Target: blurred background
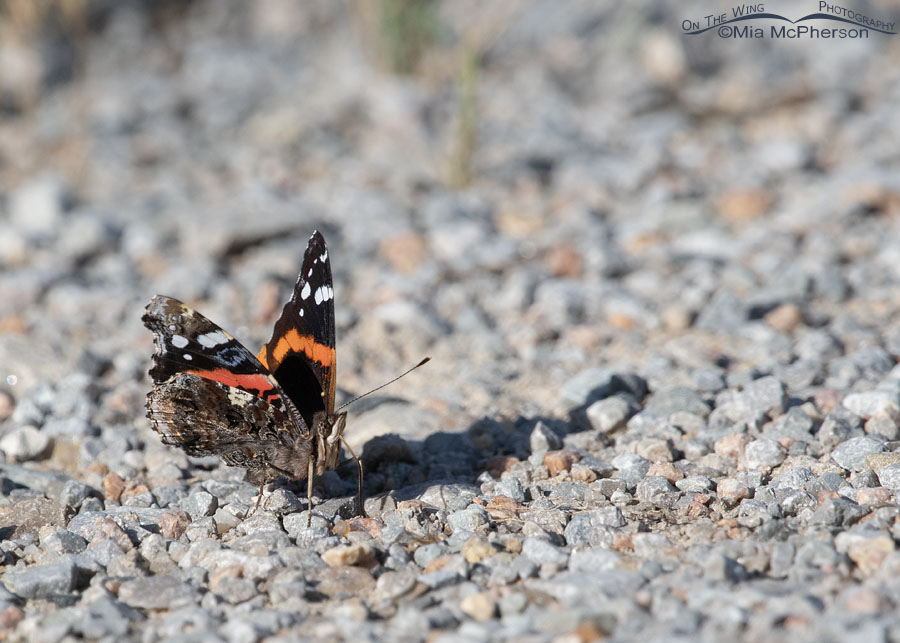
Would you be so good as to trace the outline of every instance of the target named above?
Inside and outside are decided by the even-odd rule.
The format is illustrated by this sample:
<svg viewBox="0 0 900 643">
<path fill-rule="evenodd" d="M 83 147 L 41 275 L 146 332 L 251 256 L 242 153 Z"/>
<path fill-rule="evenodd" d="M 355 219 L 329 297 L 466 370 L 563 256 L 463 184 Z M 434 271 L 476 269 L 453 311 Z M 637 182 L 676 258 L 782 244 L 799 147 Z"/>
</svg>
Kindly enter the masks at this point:
<svg viewBox="0 0 900 643">
<path fill-rule="evenodd" d="M 0 9 L 0 418 L 26 402 L 60 420 L 41 431 L 76 441 L 107 426 L 141 424 L 153 341 L 139 321 L 143 306 L 157 292 L 192 304 L 256 351 L 289 293 L 310 232 L 321 228 L 331 247 L 338 321 L 339 386 L 342 397 L 376 386 L 429 353 L 435 361 L 389 391 L 413 402 L 419 413 L 405 423 L 402 404 L 367 414 L 349 432 L 354 444 L 385 430 L 420 432 L 468 427 L 479 416 L 514 418 L 552 413 L 566 402 L 559 389 L 588 366 L 621 365 L 668 386 L 745 368 L 777 372 L 799 392 L 843 377 L 821 359 L 876 345 L 900 354 L 898 276 L 900 37 L 873 32 L 868 39 L 779 41 L 682 35 L 681 23 L 711 14 L 708 2 L 479 1 L 384 0 L 332 2 L 5 0 Z M 853 9 L 887 20 L 900 20 L 895 2 L 857 2 Z M 780 2 L 777 11 L 794 19 L 817 10 L 817 3 Z"/>
</svg>

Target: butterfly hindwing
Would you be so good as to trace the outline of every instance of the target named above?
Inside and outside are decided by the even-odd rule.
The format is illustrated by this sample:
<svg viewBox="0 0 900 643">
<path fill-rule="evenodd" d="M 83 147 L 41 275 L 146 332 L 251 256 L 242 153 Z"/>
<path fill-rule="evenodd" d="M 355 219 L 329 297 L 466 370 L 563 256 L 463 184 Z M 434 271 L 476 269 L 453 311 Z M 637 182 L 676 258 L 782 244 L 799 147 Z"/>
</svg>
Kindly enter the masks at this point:
<svg viewBox="0 0 900 643">
<path fill-rule="evenodd" d="M 299 276 L 290 299 L 286 304 L 275 326 L 272 338 L 259 352 L 258 359 L 268 370 L 299 411 L 308 425 L 312 424 L 313 415 L 319 411 L 333 414 L 335 391 L 335 355 L 334 294 L 330 262 L 324 237 L 317 230 L 309 239 Z"/>
<path fill-rule="evenodd" d="M 308 439 L 298 438 L 288 417 L 283 411 L 250 392 L 182 371 L 154 388 L 148 397 L 147 408 L 153 429 L 162 436 L 163 443 L 180 447 L 192 456 L 217 455 L 230 465 L 247 468 L 249 481 L 260 483 L 285 475 L 295 478 L 306 477 L 309 456 L 312 446 Z"/>
</svg>

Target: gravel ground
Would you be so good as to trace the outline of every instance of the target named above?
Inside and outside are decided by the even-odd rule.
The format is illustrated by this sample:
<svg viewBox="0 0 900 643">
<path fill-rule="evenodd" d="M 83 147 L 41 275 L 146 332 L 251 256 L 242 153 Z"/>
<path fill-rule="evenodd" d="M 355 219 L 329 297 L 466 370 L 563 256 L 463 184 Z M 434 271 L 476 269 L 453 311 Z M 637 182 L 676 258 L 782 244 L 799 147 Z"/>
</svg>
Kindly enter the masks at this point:
<svg viewBox="0 0 900 643">
<path fill-rule="evenodd" d="M 269 0 L 253 3 L 211 1 L 89 4 L 82 14 L 41 20 L 13 14 L 0 28 L 0 318 L 0 639 L 15 641 L 269 641 L 310 640 L 549 641 L 900 641 L 900 232 L 899 35 L 853 40 L 777 42 L 680 35 L 681 21 L 709 14 L 708 3 L 463 2 L 441 4 L 430 18 L 438 27 L 412 75 L 391 73 L 375 4 Z M 317 227 L 328 239 L 335 278 L 340 400 L 360 394 L 431 354 L 429 365 L 351 408 L 346 436 L 365 462 L 368 519 L 353 517 L 354 467 L 322 476 L 309 529 L 303 482 L 269 485 L 255 514 L 257 491 L 240 470 L 164 447 L 143 416 L 153 338 L 139 321 L 145 303 L 157 292 L 183 299 L 254 348 L 263 343 L 296 275 L 307 237 Z M 900 20 L 894 4 L 869 2 L 864 9 L 884 19 Z M 798 17 L 814 8 L 786 1 L 783 14 Z"/>
</svg>

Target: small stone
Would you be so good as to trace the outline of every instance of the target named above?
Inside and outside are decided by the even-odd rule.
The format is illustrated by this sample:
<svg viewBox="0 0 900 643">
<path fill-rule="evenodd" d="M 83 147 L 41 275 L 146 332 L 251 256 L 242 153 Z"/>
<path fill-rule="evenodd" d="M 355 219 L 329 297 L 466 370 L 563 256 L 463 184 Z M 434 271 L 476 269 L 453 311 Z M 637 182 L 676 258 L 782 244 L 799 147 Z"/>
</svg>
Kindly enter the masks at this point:
<svg viewBox="0 0 900 643">
<path fill-rule="evenodd" d="M 60 494 L 59 501 L 66 506 L 75 509 L 81 506 L 84 500 L 96 492 L 89 486 L 75 480 L 68 480 L 65 484 Z"/>
<path fill-rule="evenodd" d="M 884 452 L 884 446 L 882 442 L 872 437 L 865 436 L 852 438 L 843 442 L 833 449 L 831 456 L 834 461 L 843 468 L 853 472 L 859 472 L 869 467 L 866 460 L 868 455 Z"/>
<path fill-rule="evenodd" d="M 740 460 L 746 448 L 753 440 L 750 436 L 745 433 L 734 433 L 725 436 L 716 441 L 714 447 L 715 454 L 721 457 L 736 460 Z"/>
<path fill-rule="evenodd" d="M 673 492 L 677 492 L 677 490 L 665 477 L 648 475 L 637 484 L 635 495 L 639 499 L 655 503 L 661 499 L 666 494 Z"/>
<path fill-rule="evenodd" d="M 121 476 L 114 472 L 110 472 L 103 478 L 104 498 L 118 502 L 125 488 L 125 483 Z"/>
<path fill-rule="evenodd" d="M 642 399 L 646 392 L 646 382 L 638 376 L 632 373 L 619 373 L 611 369 L 597 368 L 590 368 L 580 372 L 573 377 L 561 388 L 560 395 L 563 403 L 567 408 L 586 407 L 596 400 L 602 399 L 619 392 L 631 393 L 637 399 Z"/>
<path fill-rule="evenodd" d="M 900 463 L 879 468 L 876 472 L 880 483 L 884 487 L 896 491 L 900 491 Z"/>
<path fill-rule="evenodd" d="M 497 599 L 492 592 L 481 592 L 464 597 L 460 603 L 460 609 L 468 616 L 476 621 L 487 621 L 494 617 L 497 610 Z"/>
<path fill-rule="evenodd" d="M 413 555 L 413 559 L 418 566 L 425 569 L 434 559 L 442 555 L 446 552 L 446 546 L 438 543 L 430 543 L 417 548 Z"/>
<path fill-rule="evenodd" d="M 652 463 L 667 462 L 672 462 L 674 458 L 674 453 L 668 440 L 660 438 L 646 438 L 639 441 L 635 446 L 635 452 L 640 456 L 645 458 Z"/>
<path fill-rule="evenodd" d="M 53 532 L 41 540 L 41 548 L 48 552 L 57 554 L 78 553 L 84 551 L 87 546 L 87 541 L 79 535 L 64 529 L 53 531 Z"/>
<path fill-rule="evenodd" d="M 42 459 L 48 455 L 52 447 L 52 440 L 32 425 L 25 425 L 13 429 L 0 439 L 0 448 L 10 460 L 17 462 L 33 461 Z"/>
<path fill-rule="evenodd" d="M 447 525 L 454 531 L 465 531 L 472 532 L 481 531 L 489 523 L 489 517 L 486 510 L 480 506 L 474 504 L 463 510 L 453 512 L 447 516 Z"/>
<path fill-rule="evenodd" d="M 356 543 L 358 544 L 344 545 L 332 548 L 326 551 L 322 554 L 322 558 L 326 564 L 333 567 L 359 565 L 367 563 L 373 560 L 375 556 L 375 551 L 373 547 L 367 543 Z"/>
<path fill-rule="evenodd" d="M 568 451 L 549 451 L 544 454 L 543 463 L 547 468 L 550 476 L 554 477 L 563 471 L 568 472 L 573 464 L 579 460 L 578 454 Z"/>
<path fill-rule="evenodd" d="M 887 505 L 893 500 L 893 492 L 889 489 L 881 487 L 864 487 L 857 490 L 856 502 L 861 505 Z"/>
<path fill-rule="evenodd" d="M 617 568 L 623 558 L 618 553 L 599 547 L 594 547 L 589 549 L 582 549 L 573 551 L 570 557 L 568 568 L 574 572 L 600 573 L 609 571 Z"/>
<path fill-rule="evenodd" d="M 236 578 L 228 577 L 221 580 L 217 585 L 213 591 L 219 596 L 229 603 L 233 605 L 245 602 L 257 596 L 259 592 L 254 581 L 248 578 Z"/>
<path fill-rule="evenodd" d="M 734 505 L 751 496 L 750 489 L 745 485 L 733 478 L 723 478 L 718 481 L 716 490 L 718 498 L 729 505 Z"/>
<path fill-rule="evenodd" d="M 852 393 L 848 394 L 842 401 L 842 405 L 856 415 L 865 418 L 869 418 L 878 414 L 891 413 L 896 414 L 900 413 L 900 404 L 896 393 L 885 391 L 874 390 L 866 392 Z"/>
<path fill-rule="evenodd" d="M 266 499 L 263 504 L 265 510 L 281 515 L 298 512 L 304 508 L 304 505 L 292 491 L 278 486 Z"/>
<path fill-rule="evenodd" d="M 543 538 L 533 537 L 527 537 L 524 542 L 522 551 L 523 555 L 538 565 L 551 564 L 560 567 L 566 566 L 569 558 L 568 552 L 552 544 Z"/>
<path fill-rule="evenodd" d="M 0 423 L 11 417 L 14 411 L 16 403 L 15 402 L 15 398 L 8 392 L 4 390 L 0 390 Z"/>
<path fill-rule="evenodd" d="M 28 499 L 4 506 L 0 506 L 0 528 L 4 532 L 3 537 L 16 539 L 28 534 L 37 535 L 42 528 L 49 526 L 60 528 L 65 528 L 67 521 L 66 507 L 43 497 L 33 497 Z"/>
<path fill-rule="evenodd" d="M 160 532 L 166 539 L 177 540 L 185 533 L 191 522 L 191 517 L 186 511 L 170 509 L 165 512 L 160 518 L 159 522 Z"/>
<path fill-rule="evenodd" d="M 861 538 L 853 542 L 847 549 L 847 555 L 858 567 L 861 573 L 866 576 L 870 575 L 879 569 L 884 560 L 895 551 L 895 545 L 893 539 L 887 534 L 868 538 Z"/>
<path fill-rule="evenodd" d="M 703 572 L 704 578 L 714 581 L 725 581 L 734 583 L 739 582 L 747 578 L 748 574 L 744 567 L 735 560 L 720 553 L 712 553 L 705 560 L 703 566 Z"/>
<path fill-rule="evenodd" d="M 173 575 L 157 575 L 124 581 L 119 588 L 118 597 L 122 602 L 132 607 L 143 609 L 160 609 L 171 610 L 192 605 L 199 599 L 197 592 L 190 584 Z"/>
<path fill-rule="evenodd" d="M 712 480 L 704 476 L 690 476 L 674 482 L 675 486 L 681 491 L 688 493 L 706 493 L 715 489 L 716 485 Z"/>
<path fill-rule="evenodd" d="M 625 394 L 619 394 L 594 402 L 586 409 L 585 413 L 590 424 L 593 429 L 602 433 L 609 433 L 624 428 L 627 420 L 640 410 L 640 406 L 636 403 L 632 397 Z"/>
<path fill-rule="evenodd" d="M 466 541 L 462 548 L 461 553 L 466 560 L 471 563 L 479 563 L 495 554 L 496 550 L 484 536 L 473 536 Z"/>
<path fill-rule="evenodd" d="M 687 412 L 706 419 L 710 412 L 709 405 L 703 400 L 697 392 L 687 387 L 679 386 L 655 391 L 647 401 L 646 410 L 668 418 L 674 413 Z"/>
<path fill-rule="evenodd" d="M 563 443 L 559 436 L 543 422 L 539 421 L 535 426 L 530 436 L 530 446 L 531 452 L 536 454 L 560 449 Z"/>
<path fill-rule="evenodd" d="M 598 477 L 596 472 L 588 466 L 580 463 L 576 463 L 571 466 L 570 475 L 573 480 L 586 483 L 590 483 L 596 481 Z"/>
<path fill-rule="evenodd" d="M 900 452 L 877 452 L 866 455 L 865 460 L 865 468 L 875 471 L 887 466 L 900 463 Z"/>
<path fill-rule="evenodd" d="M 211 494 L 205 491 L 196 491 L 183 500 L 179 503 L 182 509 L 186 511 L 193 519 L 214 515 L 218 507 L 218 499 Z"/>
<path fill-rule="evenodd" d="M 783 332 L 789 333 L 795 330 L 797 326 L 803 323 L 803 313 L 799 306 L 794 303 L 785 303 L 775 308 L 766 314 L 763 318 L 766 323 L 774 329 Z"/>
<path fill-rule="evenodd" d="M 786 451 L 777 441 L 767 438 L 760 438 L 747 444 L 744 450 L 743 457 L 743 463 L 745 468 L 753 470 L 770 470 L 780 465 L 785 459 L 786 455 Z"/>
<path fill-rule="evenodd" d="M 49 598 L 58 594 L 67 594 L 77 589 L 79 573 L 72 561 L 32 566 L 21 571 L 14 570 L 6 573 L 4 577 L 4 583 L 9 590 L 23 598 Z"/>
<path fill-rule="evenodd" d="M 683 471 L 670 462 L 654 462 L 648 470 L 647 476 L 661 476 L 666 478 L 670 483 L 675 484 L 684 477 Z"/>
</svg>

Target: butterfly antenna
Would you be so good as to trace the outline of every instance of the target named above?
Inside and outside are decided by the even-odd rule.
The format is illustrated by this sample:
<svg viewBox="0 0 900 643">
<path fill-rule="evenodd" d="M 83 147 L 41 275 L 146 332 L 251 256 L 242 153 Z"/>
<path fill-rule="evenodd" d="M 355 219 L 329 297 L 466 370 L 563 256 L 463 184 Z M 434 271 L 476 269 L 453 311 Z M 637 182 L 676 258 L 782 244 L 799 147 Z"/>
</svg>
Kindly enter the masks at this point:
<svg viewBox="0 0 900 643">
<path fill-rule="evenodd" d="M 341 405 L 336 411 L 336 412 L 365 397 L 393 383 L 430 361 L 431 357 L 426 357 L 414 366 L 391 380 L 363 394 L 356 397 Z"/>
</svg>

